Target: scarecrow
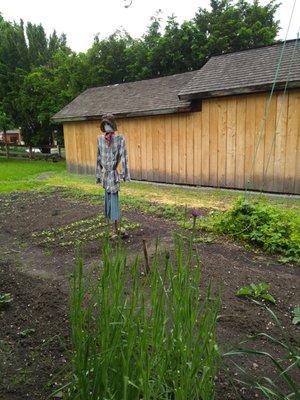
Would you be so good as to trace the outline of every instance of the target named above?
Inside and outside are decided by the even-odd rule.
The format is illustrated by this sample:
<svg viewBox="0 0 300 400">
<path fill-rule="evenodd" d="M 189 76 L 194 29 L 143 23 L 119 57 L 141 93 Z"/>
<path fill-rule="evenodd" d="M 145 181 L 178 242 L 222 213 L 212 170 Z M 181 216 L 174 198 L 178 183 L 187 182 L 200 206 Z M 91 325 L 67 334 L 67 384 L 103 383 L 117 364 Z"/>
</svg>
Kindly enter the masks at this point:
<svg viewBox="0 0 300 400">
<path fill-rule="evenodd" d="M 119 204 L 119 197 L 118 193 L 120 189 L 120 181 L 130 181 L 130 176 L 128 166 L 128 155 L 124 136 L 117 133 L 117 125 L 114 116 L 111 114 L 107 114 L 102 116 L 100 124 L 100 129 L 105 134 L 97 136 L 97 150 L 96 173 L 96 184 L 101 183 L 105 190 L 104 214 L 108 222 L 113 220 L 115 228 L 115 233 L 118 234 L 118 221 L 120 220 L 121 214 Z M 117 168 L 120 162 L 123 170 L 119 175 Z"/>
</svg>

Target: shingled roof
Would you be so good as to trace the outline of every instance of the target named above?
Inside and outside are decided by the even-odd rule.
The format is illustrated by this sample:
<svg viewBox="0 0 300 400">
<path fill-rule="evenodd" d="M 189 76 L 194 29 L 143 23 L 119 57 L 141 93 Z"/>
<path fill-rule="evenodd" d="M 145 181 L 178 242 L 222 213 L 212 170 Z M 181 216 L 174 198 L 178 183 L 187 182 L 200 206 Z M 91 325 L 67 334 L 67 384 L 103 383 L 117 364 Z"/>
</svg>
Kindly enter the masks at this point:
<svg viewBox="0 0 300 400">
<path fill-rule="evenodd" d="M 281 42 L 272 45 L 234 52 L 211 57 L 209 60 L 179 92 L 179 98 L 182 100 L 190 100 L 196 98 L 200 98 L 220 96 L 253 92 L 258 91 L 264 91 L 271 88 L 284 44 Z M 288 76 L 289 80 L 288 87 L 300 87 L 300 43 L 293 39 L 286 42 L 283 52 L 275 88 L 279 89 L 284 87 Z"/>
<path fill-rule="evenodd" d="M 182 101 L 178 99 L 178 94 L 182 87 L 195 75 L 196 71 L 184 73 L 163 77 L 126 83 L 97 87 L 91 88 L 86 90 L 60 111 L 54 115 L 52 119 L 59 122 L 66 121 L 92 119 L 98 118 L 105 113 L 111 113 L 117 116 L 135 116 L 140 115 L 163 114 L 181 111 L 188 110 L 190 105 L 190 101 Z"/>
</svg>

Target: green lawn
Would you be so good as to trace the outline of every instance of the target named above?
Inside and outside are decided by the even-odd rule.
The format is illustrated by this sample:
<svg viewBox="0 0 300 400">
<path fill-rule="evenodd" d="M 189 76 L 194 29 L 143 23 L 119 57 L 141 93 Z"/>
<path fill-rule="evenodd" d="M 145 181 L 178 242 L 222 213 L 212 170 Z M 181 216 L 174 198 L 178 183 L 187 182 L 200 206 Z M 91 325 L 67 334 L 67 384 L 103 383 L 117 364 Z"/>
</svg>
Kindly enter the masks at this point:
<svg viewBox="0 0 300 400">
<path fill-rule="evenodd" d="M 100 185 L 96 185 L 94 176 L 87 176 L 72 174 L 66 171 L 66 163 L 61 161 L 56 163 L 39 160 L 24 160 L 0 159 L 0 193 L 9 193 L 15 191 L 50 191 L 56 187 L 65 188 L 71 194 L 78 197 L 89 197 L 95 199 L 103 190 Z M 121 194 L 123 201 L 127 202 L 133 205 L 139 206 L 154 202 L 170 208 L 174 206 L 203 207 L 218 209 L 227 209 L 237 197 L 241 195 L 241 192 L 229 190 L 212 189 L 202 188 L 188 188 L 176 187 L 172 185 L 159 185 L 148 183 L 131 182 L 129 183 L 124 183 L 121 188 Z M 286 196 L 282 197 L 272 195 L 248 193 L 247 196 L 255 198 L 259 197 L 268 198 L 272 203 L 281 207 L 290 207 L 300 211 L 300 199 L 294 196 Z"/>
</svg>

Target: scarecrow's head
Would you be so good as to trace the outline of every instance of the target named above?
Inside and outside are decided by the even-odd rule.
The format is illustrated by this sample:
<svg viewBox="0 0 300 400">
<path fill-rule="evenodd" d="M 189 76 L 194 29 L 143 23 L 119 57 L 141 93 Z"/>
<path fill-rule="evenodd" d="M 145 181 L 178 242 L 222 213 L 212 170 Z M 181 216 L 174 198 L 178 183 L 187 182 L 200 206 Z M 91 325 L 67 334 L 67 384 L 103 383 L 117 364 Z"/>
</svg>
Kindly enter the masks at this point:
<svg viewBox="0 0 300 400">
<path fill-rule="evenodd" d="M 111 127 L 113 131 L 115 131 L 117 130 L 117 126 L 115 118 L 112 114 L 104 114 L 101 119 L 100 126 L 100 128 L 102 132 L 106 132 L 105 125 L 107 124 Z"/>
</svg>

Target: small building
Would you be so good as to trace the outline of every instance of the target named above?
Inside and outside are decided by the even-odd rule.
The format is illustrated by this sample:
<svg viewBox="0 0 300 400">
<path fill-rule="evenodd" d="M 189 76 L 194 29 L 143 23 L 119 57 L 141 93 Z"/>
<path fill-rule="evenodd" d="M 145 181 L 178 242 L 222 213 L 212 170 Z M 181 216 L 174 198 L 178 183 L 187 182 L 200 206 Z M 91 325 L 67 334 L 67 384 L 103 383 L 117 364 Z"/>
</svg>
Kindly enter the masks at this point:
<svg viewBox="0 0 300 400">
<path fill-rule="evenodd" d="M 128 147 L 130 172 L 134 179 L 158 182 L 230 188 L 248 189 L 284 193 L 300 194 L 300 46 L 296 39 L 270 45 L 211 57 L 200 70 L 147 80 L 91 88 L 86 90 L 54 116 L 52 120 L 63 123 L 67 165 L 69 171 L 81 174 L 94 174 L 96 161 L 96 137 L 100 134 L 99 123 L 102 114 L 112 112 L 117 118 L 119 132 L 125 135 Z"/>
<path fill-rule="evenodd" d="M 4 134 L 4 131 L 0 131 L 0 143 L 9 144 L 13 145 L 14 144 L 21 144 L 22 140 L 21 133 L 19 129 L 10 129 L 12 130 L 7 130 Z"/>
</svg>

